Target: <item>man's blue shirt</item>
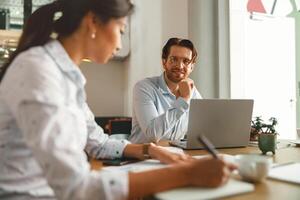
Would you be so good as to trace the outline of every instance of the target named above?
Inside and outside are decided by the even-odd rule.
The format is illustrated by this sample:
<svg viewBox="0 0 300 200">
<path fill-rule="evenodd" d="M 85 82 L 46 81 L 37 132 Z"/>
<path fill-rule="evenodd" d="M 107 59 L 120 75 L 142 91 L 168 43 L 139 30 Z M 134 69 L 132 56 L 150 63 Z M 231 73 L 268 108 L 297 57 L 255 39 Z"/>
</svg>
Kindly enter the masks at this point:
<svg viewBox="0 0 300 200">
<path fill-rule="evenodd" d="M 169 89 L 164 78 L 164 73 L 160 76 L 158 76 L 144 79 L 136 83 L 133 93 L 133 107 L 132 130 L 129 140 L 133 143 L 139 143 L 156 142 L 163 139 L 166 140 L 177 140 L 183 138 L 186 132 L 187 132 L 188 122 L 189 102 L 180 97 L 176 99 L 176 97 Z M 202 97 L 194 86 L 192 93 L 192 99 L 198 99 Z"/>
</svg>

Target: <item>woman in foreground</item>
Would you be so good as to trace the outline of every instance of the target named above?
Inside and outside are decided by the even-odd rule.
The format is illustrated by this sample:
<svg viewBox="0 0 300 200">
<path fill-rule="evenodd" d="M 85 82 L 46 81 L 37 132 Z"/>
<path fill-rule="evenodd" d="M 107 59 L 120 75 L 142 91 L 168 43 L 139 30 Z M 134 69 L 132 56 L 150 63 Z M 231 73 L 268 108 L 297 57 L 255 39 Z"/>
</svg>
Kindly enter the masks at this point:
<svg viewBox="0 0 300 200">
<path fill-rule="evenodd" d="M 0 82 L 0 198 L 7 199 L 103 199 L 131 199 L 146 196 L 160 191 L 183 186 L 200 186 L 211 187 L 223 184 L 228 180 L 230 172 L 236 166 L 209 157 L 199 160 L 189 159 L 188 157 L 170 153 L 153 144 L 147 145 L 134 145 L 125 140 L 111 140 L 94 121 L 94 117 L 87 104 L 84 88 L 86 81 L 79 68 L 82 59 L 86 58 L 101 64 L 107 63 L 121 47 L 121 36 L 126 26 L 126 17 L 132 12 L 133 6 L 128 0 L 58 0 L 36 10 L 29 19 L 23 31 L 17 49 L 1 72 Z M 96 158 L 108 158 L 133 157 L 143 159 L 145 153 L 165 163 L 173 163 L 167 168 L 138 173 L 91 171 L 85 152 L 90 156 Z"/>
</svg>

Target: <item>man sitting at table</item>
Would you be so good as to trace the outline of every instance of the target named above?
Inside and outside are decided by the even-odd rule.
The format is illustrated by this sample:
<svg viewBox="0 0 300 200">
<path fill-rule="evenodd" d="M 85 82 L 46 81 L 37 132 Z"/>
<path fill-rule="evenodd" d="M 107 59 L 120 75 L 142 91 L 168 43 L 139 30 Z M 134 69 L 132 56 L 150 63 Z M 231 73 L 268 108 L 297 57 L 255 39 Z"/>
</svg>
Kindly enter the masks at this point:
<svg viewBox="0 0 300 200">
<path fill-rule="evenodd" d="M 188 120 L 189 104 L 191 99 L 199 99 L 201 96 L 194 84 L 193 80 L 188 77 L 193 70 L 197 56 L 197 52 L 193 44 L 190 40 L 177 38 L 170 38 L 162 49 L 162 62 L 164 71 L 162 75 L 144 79 L 136 83 L 133 93 L 133 109 L 132 130 L 129 138 L 131 142 L 136 143 L 156 142 L 163 139 L 170 140 L 175 140 L 183 138 L 187 130 Z"/>
</svg>

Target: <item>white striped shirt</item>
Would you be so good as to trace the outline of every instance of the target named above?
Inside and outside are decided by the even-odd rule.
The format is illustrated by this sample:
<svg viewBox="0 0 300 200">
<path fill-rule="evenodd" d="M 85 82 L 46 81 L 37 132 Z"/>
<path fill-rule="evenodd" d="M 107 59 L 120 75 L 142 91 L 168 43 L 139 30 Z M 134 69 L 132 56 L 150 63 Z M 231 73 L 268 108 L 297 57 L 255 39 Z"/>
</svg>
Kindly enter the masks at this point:
<svg viewBox="0 0 300 200">
<path fill-rule="evenodd" d="M 90 155 L 97 158 L 110 158 L 121 157 L 124 149 L 128 142 L 124 140 L 111 140 L 94 121 L 94 117 L 86 103 L 84 87 L 86 80 L 78 67 L 72 61 L 61 44 L 56 39 L 43 46 L 31 48 L 18 56 L 11 65 L 5 75 L 0 85 L 0 198 L 5 196 L 14 197 L 31 196 L 40 199 L 46 198 L 63 199 L 108 199 L 126 199 L 128 195 L 128 174 L 124 172 L 112 172 L 91 171 L 84 149 Z"/>
</svg>

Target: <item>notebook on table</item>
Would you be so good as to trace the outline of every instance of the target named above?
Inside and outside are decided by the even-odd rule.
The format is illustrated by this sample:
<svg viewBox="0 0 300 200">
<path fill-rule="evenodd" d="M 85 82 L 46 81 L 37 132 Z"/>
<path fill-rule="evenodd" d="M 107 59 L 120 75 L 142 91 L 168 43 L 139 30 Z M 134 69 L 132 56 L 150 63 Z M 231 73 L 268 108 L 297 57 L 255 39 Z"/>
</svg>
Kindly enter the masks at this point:
<svg viewBox="0 0 300 200">
<path fill-rule="evenodd" d="M 192 99 L 190 104 L 189 119 L 187 135 L 187 141 L 171 141 L 169 145 L 180 147 L 184 149 L 203 149 L 203 146 L 198 142 L 197 138 L 200 134 L 204 134 L 214 145 L 217 148 L 244 147 L 248 145 L 250 137 L 251 122 L 253 107 L 253 100 L 247 99 Z"/>
<path fill-rule="evenodd" d="M 217 199 L 221 198 L 235 195 L 254 191 L 254 185 L 250 183 L 244 182 L 238 180 L 232 179 L 230 179 L 226 184 L 220 187 L 216 188 L 207 188 L 189 187 L 177 189 L 175 189 L 164 192 L 157 193 L 155 196 L 158 200 L 192 200 L 213 199 Z"/>
<path fill-rule="evenodd" d="M 268 177 L 274 179 L 282 181 L 289 182 L 296 184 L 300 184 L 300 163 L 298 162 L 294 163 L 287 163 L 275 165 L 270 171 Z"/>
</svg>

